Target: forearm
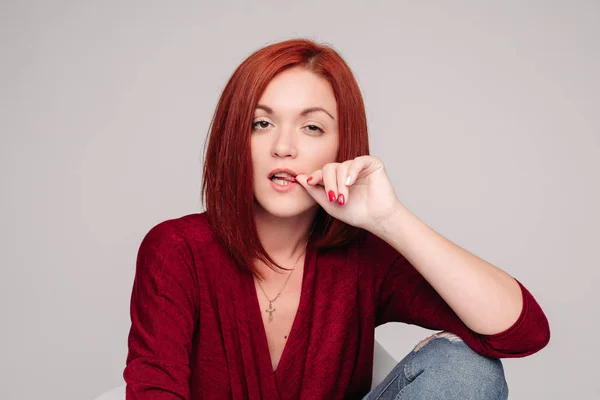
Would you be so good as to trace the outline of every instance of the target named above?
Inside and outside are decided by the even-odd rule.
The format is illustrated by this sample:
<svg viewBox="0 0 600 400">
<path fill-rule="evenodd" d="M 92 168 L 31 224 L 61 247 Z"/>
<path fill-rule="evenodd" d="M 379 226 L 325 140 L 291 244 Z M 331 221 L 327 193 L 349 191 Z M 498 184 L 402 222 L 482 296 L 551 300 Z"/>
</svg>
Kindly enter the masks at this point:
<svg viewBox="0 0 600 400">
<path fill-rule="evenodd" d="M 429 227 L 399 202 L 394 215 L 378 224 L 372 232 L 391 245 L 407 259 L 431 285 L 470 329 L 480 334 L 496 334 L 509 328 L 518 318 L 522 309 L 522 292 L 515 279 L 505 272 L 453 243 Z"/>
</svg>

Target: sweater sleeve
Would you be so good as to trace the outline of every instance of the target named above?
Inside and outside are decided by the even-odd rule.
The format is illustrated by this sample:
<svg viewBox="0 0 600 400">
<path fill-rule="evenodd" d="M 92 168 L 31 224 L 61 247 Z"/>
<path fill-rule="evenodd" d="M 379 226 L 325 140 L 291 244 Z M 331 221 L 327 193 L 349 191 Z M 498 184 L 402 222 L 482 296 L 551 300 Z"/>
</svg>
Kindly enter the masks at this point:
<svg viewBox="0 0 600 400">
<path fill-rule="evenodd" d="M 126 400 L 140 400 L 144 399 L 163 400 L 190 399 L 189 379 L 191 374 L 189 362 L 191 352 L 193 333 L 198 319 L 198 295 L 197 282 L 194 278 L 194 265 L 190 248 L 185 240 L 177 235 L 170 223 L 166 221 L 152 228 L 144 238 L 139 248 L 130 305 L 131 326 L 128 338 L 128 353 L 123 374 L 126 384 Z"/>
<path fill-rule="evenodd" d="M 415 325 L 434 330 L 446 330 L 459 336 L 476 352 L 485 356 L 497 358 L 513 358 L 524 357 L 537 352 L 546 346 L 550 339 L 549 323 L 543 311 L 530 292 L 517 279 L 523 298 L 523 307 L 518 319 L 505 331 L 491 335 L 480 334 L 472 330 L 467 326 L 421 274 L 396 250 L 377 236 L 369 234 L 366 241 L 367 254 L 375 273 L 376 313 L 376 326 L 391 322 L 401 322 Z"/>
</svg>

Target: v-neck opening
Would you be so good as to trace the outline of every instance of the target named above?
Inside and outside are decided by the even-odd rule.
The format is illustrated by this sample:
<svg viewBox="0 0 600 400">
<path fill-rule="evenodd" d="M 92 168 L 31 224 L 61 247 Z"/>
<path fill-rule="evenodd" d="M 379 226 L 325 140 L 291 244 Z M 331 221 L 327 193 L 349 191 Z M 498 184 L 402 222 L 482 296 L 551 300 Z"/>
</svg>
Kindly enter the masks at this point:
<svg viewBox="0 0 600 400">
<path fill-rule="evenodd" d="M 262 316 L 260 303 L 258 298 L 258 294 L 255 286 L 253 277 L 250 273 L 250 278 L 253 302 L 253 314 L 258 324 L 260 324 L 260 339 L 262 350 L 267 353 L 264 358 L 267 362 L 265 367 L 268 367 L 269 375 L 273 377 L 275 388 L 278 389 L 278 381 L 281 377 L 282 372 L 289 363 L 288 359 L 293 347 L 297 345 L 300 338 L 297 338 L 300 321 L 303 317 L 306 306 L 306 298 L 305 294 L 308 284 L 307 279 L 309 266 L 311 265 L 313 255 L 312 238 L 308 241 L 303 267 L 303 275 L 301 285 L 299 302 L 289 335 L 283 349 L 276 369 L 272 370 L 272 363 L 267 335 Z"/>
</svg>

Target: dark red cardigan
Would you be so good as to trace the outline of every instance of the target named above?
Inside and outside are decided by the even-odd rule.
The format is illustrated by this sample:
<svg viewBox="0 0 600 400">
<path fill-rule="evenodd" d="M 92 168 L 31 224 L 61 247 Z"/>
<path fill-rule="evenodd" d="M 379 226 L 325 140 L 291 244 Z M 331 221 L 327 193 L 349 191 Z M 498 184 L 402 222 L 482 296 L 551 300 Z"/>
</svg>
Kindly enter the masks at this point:
<svg viewBox="0 0 600 400">
<path fill-rule="evenodd" d="M 523 357 L 539 351 L 549 342 L 550 332 L 547 318 L 534 298 L 519 281 L 523 296 L 523 311 L 514 325 L 502 333 L 491 335 L 480 335 L 469 329 L 429 284 L 403 256 L 377 236 L 365 231 L 346 247 L 317 252 L 310 241 L 307 250 L 299 307 L 277 371 L 273 372 L 256 291 L 251 274 L 243 274 L 214 236 L 208 224 L 206 212 L 165 221 L 152 228 L 140 245 L 131 299 L 131 327 L 128 339 L 129 350 L 123 375 L 127 385 L 127 399 L 249 399 L 258 400 L 311 399 L 361 399 L 371 388 L 375 327 L 388 322 L 400 322 L 430 329 L 450 331 L 458 335 L 476 352 L 494 358 Z"/>
</svg>

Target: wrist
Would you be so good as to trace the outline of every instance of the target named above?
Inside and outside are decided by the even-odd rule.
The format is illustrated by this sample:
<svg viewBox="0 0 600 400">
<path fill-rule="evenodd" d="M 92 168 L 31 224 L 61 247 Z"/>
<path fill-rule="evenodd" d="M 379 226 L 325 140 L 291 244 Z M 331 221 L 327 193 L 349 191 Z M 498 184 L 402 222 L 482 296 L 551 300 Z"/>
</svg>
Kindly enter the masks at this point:
<svg viewBox="0 0 600 400">
<path fill-rule="evenodd" d="M 401 203 L 398 200 L 391 209 L 390 212 L 378 218 L 373 223 L 371 229 L 367 230 L 385 240 L 385 237 L 396 234 L 394 233 L 412 213 Z"/>
</svg>

